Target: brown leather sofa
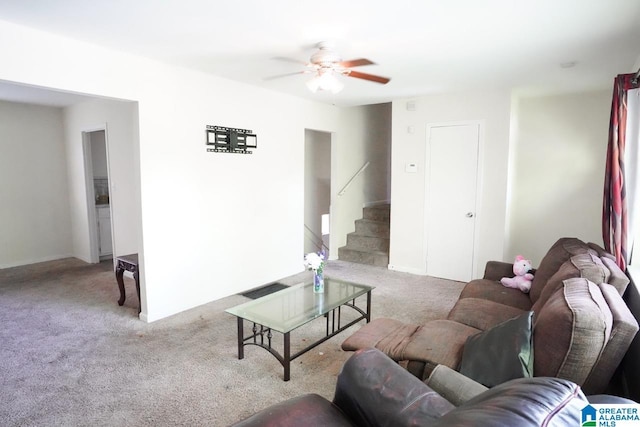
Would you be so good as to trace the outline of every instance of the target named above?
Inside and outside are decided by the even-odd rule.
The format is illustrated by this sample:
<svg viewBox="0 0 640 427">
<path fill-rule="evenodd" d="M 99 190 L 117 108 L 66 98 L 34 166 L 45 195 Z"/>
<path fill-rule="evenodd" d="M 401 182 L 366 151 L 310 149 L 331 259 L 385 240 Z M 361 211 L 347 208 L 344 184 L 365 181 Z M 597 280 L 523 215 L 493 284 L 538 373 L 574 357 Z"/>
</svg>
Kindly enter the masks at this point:
<svg viewBox="0 0 640 427">
<path fill-rule="evenodd" d="M 627 404 L 635 402 L 613 396 L 585 396 L 579 386 L 567 380 L 543 377 L 515 379 L 490 389 L 474 393 L 462 402 L 454 403 L 444 398 L 442 393 L 421 381 L 376 349 L 366 349 L 357 352 L 345 363 L 338 377 L 333 401 L 329 401 L 316 394 L 307 394 L 269 407 L 236 424 L 235 427 L 275 426 L 454 426 L 484 425 L 493 426 L 562 426 L 581 425 L 581 410 L 590 403 Z"/>
<path fill-rule="evenodd" d="M 621 297 L 630 280 L 616 265 L 612 257 L 596 244 L 583 242 L 575 238 L 560 238 L 549 250 L 536 270 L 530 292 L 524 293 L 517 289 L 506 288 L 498 281 L 503 277 L 512 276 L 512 264 L 500 262 L 488 262 L 483 278 L 467 283 L 446 319 L 430 321 L 423 324 L 406 324 L 393 319 L 379 318 L 373 320 L 343 342 L 342 349 L 349 351 L 372 347 L 377 348 L 393 359 L 404 364 L 408 370 L 421 379 L 427 379 L 437 365 L 441 365 L 460 370 L 468 339 L 489 333 L 514 318 L 532 312 L 531 346 L 532 373 L 523 376 L 533 376 L 563 378 L 579 385 L 590 395 L 605 392 L 612 376 L 638 330 L 638 323 Z M 493 346 L 509 345 L 498 341 Z"/>
</svg>

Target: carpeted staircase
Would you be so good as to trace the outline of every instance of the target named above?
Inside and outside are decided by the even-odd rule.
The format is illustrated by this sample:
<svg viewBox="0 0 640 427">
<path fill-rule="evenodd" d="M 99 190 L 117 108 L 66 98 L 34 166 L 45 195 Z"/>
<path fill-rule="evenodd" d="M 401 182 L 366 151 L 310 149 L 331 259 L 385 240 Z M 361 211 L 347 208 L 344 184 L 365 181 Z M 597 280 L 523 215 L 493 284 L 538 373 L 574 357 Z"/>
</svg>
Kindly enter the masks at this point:
<svg viewBox="0 0 640 427">
<path fill-rule="evenodd" d="M 355 232 L 347 234 L 347 245 L 338 249 L 338 256 L 340 260 L 353 262 L 377 266 L 387 267 L 389 262 L 390 209 L 390 204 L 382 204 L 363 208 L 363 218 L 355 221 Z"/>
</svg>

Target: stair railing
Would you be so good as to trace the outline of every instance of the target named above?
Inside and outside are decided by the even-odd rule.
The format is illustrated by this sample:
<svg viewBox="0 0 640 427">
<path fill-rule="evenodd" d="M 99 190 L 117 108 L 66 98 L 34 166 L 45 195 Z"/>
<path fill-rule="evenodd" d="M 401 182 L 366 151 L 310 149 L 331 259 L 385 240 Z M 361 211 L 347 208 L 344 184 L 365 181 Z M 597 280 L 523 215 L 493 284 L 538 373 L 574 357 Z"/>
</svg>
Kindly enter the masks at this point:
<svg viewBox="0 0 640 427">
<path fill-rule="evenodd" d="M 313 244 L 318 250 L 322 250 L 323 249 L 327 252 L 329 251 L 329 247 L 326 246 L 323 241 L 321 237 L 320 237 L 316 234 L 305 224 L 304 225 L 305 229 L 310 233 L 313 238 L 314 239 L 309 238 Z"/>
<path fill-rule="evenodd" d="M 371 164 L 368 160 L 353 176 L 346 184 L 338 194 L 338 196 L 342 196 L 347 190 L 356 178 L 363 173 L 366 168 Z"/>
</svg>

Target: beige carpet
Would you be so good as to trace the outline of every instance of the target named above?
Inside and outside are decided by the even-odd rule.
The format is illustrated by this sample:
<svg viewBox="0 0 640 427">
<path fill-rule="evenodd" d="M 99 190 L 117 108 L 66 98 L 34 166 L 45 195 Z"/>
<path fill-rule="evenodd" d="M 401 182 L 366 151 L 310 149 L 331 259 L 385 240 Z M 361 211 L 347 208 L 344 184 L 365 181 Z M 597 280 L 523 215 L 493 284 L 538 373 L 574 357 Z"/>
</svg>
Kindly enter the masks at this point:
<svg viewBox="0 0 640 427">
<path fill-rule="evenodd" d="M 125 278 L 128 299 L 123 307 L 117 306 L 118 292 L 111 261 L 90 266 L 74 258 L 22 267 L 0 270 L 0 381 L 2 396 L 0 403 L 0 426 L 148 426 L 200 425 L 223 426 L 233 423 L 269 405 L 303 393 L 315 392 L 331 400 L 338 371 L 350 354 L 342 351 L 340 345 L 360 324 L 329 340 L 292 362 L 290 382 L 283 382 L 283 369 L 273 356 L 258 347 L 246 347 L 244 360 L 237 360 L 236 319 L 223 310 L 249 300 L 241 296 L 232 296 L 150 324 L 138 320 L 133 280 Z M 391 317 L 410 322 L 420 322 L 445 316 L 463 288 L 461 283 L 395 272 L 382 268 L 332 260 L 326 268 L 326 276 L 377 286 L 373 292 L 372 317 Z M 324 334 L 324 320 L 318 319 L 292 333 L 292 352 Z M 311 275 L 306 272 L 279 281 L 285 284 L 295 284 Z"/>
</svg>

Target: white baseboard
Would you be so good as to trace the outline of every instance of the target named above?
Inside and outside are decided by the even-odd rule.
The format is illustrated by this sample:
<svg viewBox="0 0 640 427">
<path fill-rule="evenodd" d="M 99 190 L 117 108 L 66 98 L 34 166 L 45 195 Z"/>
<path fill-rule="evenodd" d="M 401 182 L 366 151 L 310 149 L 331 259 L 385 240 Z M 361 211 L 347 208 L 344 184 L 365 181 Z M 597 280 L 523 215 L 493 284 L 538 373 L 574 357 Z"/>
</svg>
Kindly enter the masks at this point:
<svg viewBox="0 0 640 427">
<path fill-rule="evenodd" d="M 40 258 L 22 260 L 20 261 L 4 264 L 0 264 L 0 269 L 16 267 L 27 265 L 44 262 L 52 261 L 67 258 L 73 257 L 73 254 L 70 253 L 68 254 L 53 255 Z"/>
<path fill-rule="evenodd" d="M 401 266 L 389 264 L 388 267 L 389 270 L 397 271 L 402 272 L 409 273 L 417 275 L 420 275 L 427 276 L 426 269 L 420 269 L 411 267 Z"/>
</svg>

